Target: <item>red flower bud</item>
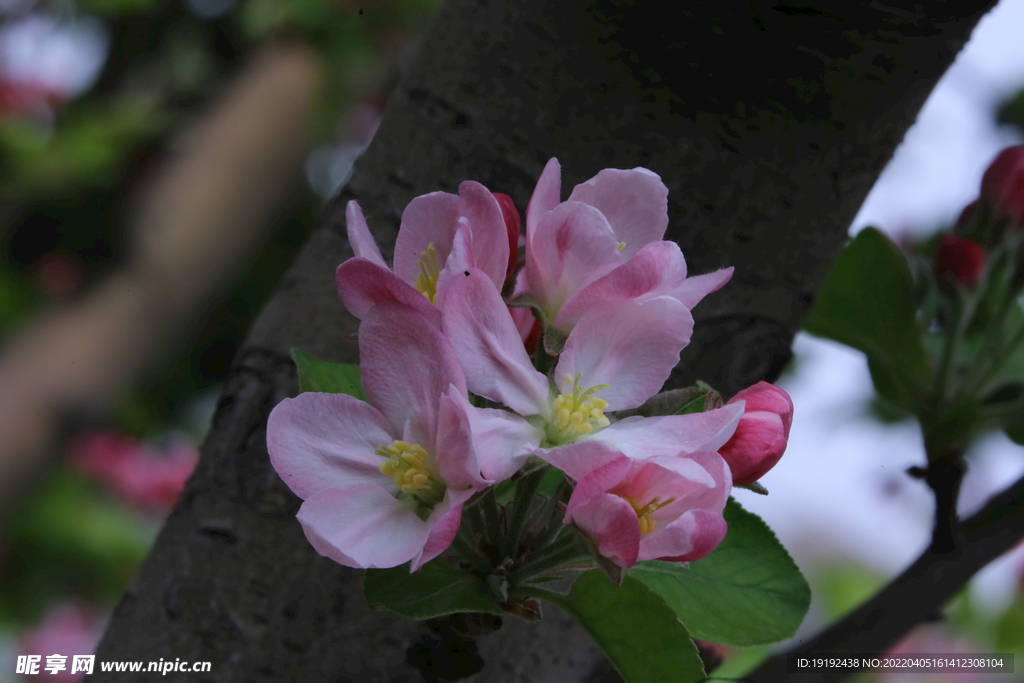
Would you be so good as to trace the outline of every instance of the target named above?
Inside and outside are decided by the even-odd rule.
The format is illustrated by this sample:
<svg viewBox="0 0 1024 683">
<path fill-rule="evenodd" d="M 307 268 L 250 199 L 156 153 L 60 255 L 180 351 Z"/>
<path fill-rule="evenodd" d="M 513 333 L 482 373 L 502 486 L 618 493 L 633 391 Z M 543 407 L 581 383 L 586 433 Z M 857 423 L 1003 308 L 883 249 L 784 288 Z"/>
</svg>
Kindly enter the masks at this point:
<svg viewBox="0 0 1024 683">
<path fill-rule="evenodd" d="M 998 212 L 1010 218 L 1015 228 L 1024 225 L 1024 144 L 1005 149 L 999 153 L 984 173 L 981 186 L 981 195 L 987 199 Z"/>
<path fill-rule="evenodd" d="M 978 209 L 978 201 L 977 199 L 964 207 L 956 222 L 956 226 L 960 228 L 965 226 L 969 223 L 976 213 Z"/>
<path fill-rule="evenodd" d="M 986 259 L 984 250 L 979 244 L 970 239 L 951 234 L 941 235 L 935 259 L 936 272 L 940 277 L 947 275 L 960 284 L 969 287 L 976 284 L 984 268 Z"/>
<path fill-rule="evenodd" d="M 508 234 L 509 246 L 509 261 L 506 275 L 506 279 L 512 276 L 517 265 L 519 241 L 521 226 L 520 215 L 511 197 L 502 193 L 492 193 L 501 208 L 503 217 Z"/>
<path fill-rule="evenodd" d="M 746 402 L 744 412 L 732 437 L 719 451 L 730 467 L 734 485 L 745 485 L 755 482 L 777 463 L 787 447 L 793 414 L 793 403 L 787 392 L 767 382 L 762 381 L 737 393 L 726 405 L 742 400 Z"/>
</svg>

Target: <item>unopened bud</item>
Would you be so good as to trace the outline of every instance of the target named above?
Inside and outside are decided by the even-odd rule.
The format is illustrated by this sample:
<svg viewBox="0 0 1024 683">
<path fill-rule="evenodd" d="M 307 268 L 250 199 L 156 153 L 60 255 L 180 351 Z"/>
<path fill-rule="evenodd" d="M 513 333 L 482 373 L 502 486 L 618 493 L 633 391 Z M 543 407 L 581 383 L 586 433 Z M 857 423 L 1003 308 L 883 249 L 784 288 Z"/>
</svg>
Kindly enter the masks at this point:
<svg viewBox="0 0 1024 683">
<path fill-rule="evenodd" d="M 732 404 L 741 400 L 745 401 L 745 410 L 732 437 L 719 451 L 730 467 L 734 486 L 743 486 L 756 481 L 767 472 L 779 461 L 787 446 L 793 414 L 793 404 L 787 392 L 767 382 L 762 381 L 736 394 L 727 404 Z"/>
<path fill-rule="evenodd" d="M 508 235 L 509 247 L 509 260 L 507 268 L 506 280 L 514 274 L 517 265 L 519 238 L 521 230 L 521 224 L 520 215 L 509 195 L 501 193 L 492 193 L 500 206 Z"/>
<path fill-rule="evenodd" d="M 1024 144 L 1005 149 L 999 153 L 984 173 L 981 186 L 981 195 L 991 203 L 996 212 L 1010 219 L 1012 228 L 1024 227 Z"/>
<path fill-rule="evenodd" d="M 973 240 L 950 234 L 941 235 L 935 259 L 936 274 L 941 278 L 945 276 L 966 287 L 975 286 L 985 267 L 986 256 L 983 248 Z"/>
</svg>

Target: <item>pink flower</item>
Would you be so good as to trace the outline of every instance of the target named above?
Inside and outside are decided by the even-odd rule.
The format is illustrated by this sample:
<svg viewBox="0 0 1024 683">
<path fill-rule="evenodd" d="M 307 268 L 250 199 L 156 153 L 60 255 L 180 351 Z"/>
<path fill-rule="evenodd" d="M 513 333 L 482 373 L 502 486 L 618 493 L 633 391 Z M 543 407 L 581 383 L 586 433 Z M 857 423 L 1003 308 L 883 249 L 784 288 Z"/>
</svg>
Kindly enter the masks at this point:
<svg viewBox="0 0 1024 683">
<path fill-rule="evenodd" d="M 526 289 L 537 302 L 544 321 L 567 333 L 585 312 L 598 305 L 617 300 L 634 300 L 640 303 L 660 296 L 669 296 L 692 308 L 707 294 L 722 287 L 731 278 L 732 268 L 687 279 L 686 263 L 677 244 L 662 239 L 667 226 L 667 189 L 656 174 L 642 167 L 629 170 L 605 169 L 590 180 L 575 187 L 567 202 L 560 202 L 560 168 L 556 159 L 550 159 L 542 174 L 526 211 Z"/>
<path fill-rule="evenodd" d="M 728 466 L 718 453 L 707 451 L 656 456 L 641 461 L 633 460 L 605 445 L 590 442 L 551 451 L 544 458 L 578 482 L 570 498 L 564 519 L 565 523 L 574 525 L 595 543 L 599 553 L 624 569 L 644 560 L 688 561 L 700 559 L 712 551 L 726 535 L 727 525 L 722 515 L 732 483 Z"/>
<path fill-rule="evenodd" d="M 1001 213 L 1009 217 L 1014 225 L 1018 227 L 1024 225 L 1024 144 L 1006 148 L 1000 152 L 983 174 L 980 194 L 989 201 Z"/>
<path fill-rule="evenodd" d="M 793 403 L 786 391 L 767 382 L 762 381 L 737 393 L 726 405 L 745 403 L 745 410 L 731 439 L 718 450 L 730 467 L 734 484 L 739 486 L 755 482 L 775 465 L 783 455 L 787 446 L 793 415 Z"/>
<path fill-rule="evenodd" d="M 88 655 L 94 653 L 102 632 L 102 624 L 92 610 L 80 603 L 64 603 L 51 608 L 43 617 L 41 621 L 24 634 L 21 638 L 19 654 L 41 656 L 38 676 L 30 677 L 62 683 L 70 683 L 81 681 L 83 677 L 83 672 L 71 673 L 74 655 Z M 51 673 L 46 670 L 47 657 L 51 655 L 61 655 L 68 658 L 63 662 L 65 669 Z"/>
<path fill-rule="evenodd" d="M 944 234 L 940 238 L 935 260 L 936 273 L 940 276 L 948 276 L 960 284 L 969 287 L 975 285 L 983 272 L 985 265 L 986 257 L 984 249 L 976 242 L 970 239 L 951 234 Z"/>
<path fill-rule="evenodd" d="M 341 394 L 305 393 L 276 405 L 269 418 L 266 437 L 272 464 L 285 482 L 304 502 L 297 516 L 312 546 L 320 553 L 346 566 L 361 568 L 397 566 L 412 559 L 412 572 L 449 547 L 458 529 L 463 505 L 472 494 L 515 472 L 537 441 L 531 426 L 506 411 L 477 409 L 468 404 L 465 379 L 454 352 L 437 328 L 411 308 L 395 302 L 383 302 L 366 313 L 359 331 L 362 383 L 368 402 Z"/>
<path fill-rule="evenodd" d="M 498 294 L 479 270 L 470 269 L 461 277 L 453 278 L 441 293 L 442 327 L 463 367 L 470 392 L 501 403 L 521 415 L 528 416 L 543 434 L 541 447 L 555 447 L 588 439 L 600 440 L 637 459 L 681 451 L 715 450 L 729 439 L 743 411 L 742 403 L 698 414 L 649 418 L 631 417 L 612 424 L 603 411 L 636 408 L 661 388 L 689 339 L 693 321 L 687 308 L 672 297 L 659 297 L 640 303 L 624 299 L 587 312 L 568 336 L 554 372 L 558 387 L 550 388 L 548 378 L 533 367 L 511 315 Z"/>
<path fill-rule="evenodd" d="M 487 274 L 494 286 L 500 291 L 505 281 L 509 263 L 510 243 L 502 208 L 497 198 L 479 183 L 467 181 L 460 185 L 458 196 L 438 191 L 413 199 L 405 209 L 395 247 L 393 272 L 385 263 L 358 204 L 351 200 L 346 207 L 347 232 L 355 257 L 341 264 L 336 271 L 336 284 L 341 299 L 352 314 L 361 320 L 374 305 L 383 301 L 396 301 L 411 306 L 433 323 L 439 324 L 439 314 L 435 305 L 438 289 L 452 273 L 461 273 L 466 267 L 475 265 Z"/>
<path fill-rule="evenodd" d="M 176 502 L 198 460 L 198 450 L 194 445 L 183 441 L 173 444 L 161 453 L 131 438 L 112 431 L 100 430 L 80 435 L 71 442 L 69 449 L 72 464 L 82 472 L 98 480 L 131 505 L 147 510 L 169 510 Z"/>
</svg>

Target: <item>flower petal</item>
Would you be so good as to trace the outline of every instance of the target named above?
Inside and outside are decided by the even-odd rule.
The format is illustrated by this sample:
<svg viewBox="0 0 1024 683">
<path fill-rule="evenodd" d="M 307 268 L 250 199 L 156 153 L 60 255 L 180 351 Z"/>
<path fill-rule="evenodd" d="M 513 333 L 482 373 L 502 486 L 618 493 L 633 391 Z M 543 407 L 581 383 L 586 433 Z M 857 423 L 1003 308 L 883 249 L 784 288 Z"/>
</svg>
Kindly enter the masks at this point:
<svg viewBox="0 0 1024 683">
<path fill-rule="evenodd" d="M 565 202 L 540 216 L 532 238 L 527 244 L 525 268 L 530 291 L 538 300 L 549 319 L 553 320 L 564 303 L 579 291 L 624 262 L 613 231 L 599 210 L 579 202 Z"/>
<path fill-rule="evenodd" d="M 637 299 L 646 295 L 650 298 L 660 295 L 666 290 L 676 289 L 686 280 L 687 266 L 681 251 L 675 242 L 657 241 L 646 245 L 626 262 L 584 288 L 566 302 L 560 311 L 555 325 L 564 331 L 569 331 L 584 313 L 597 305 L 616 300 Z"/>
<path fill-rule="evenodd" d="M 462 504 L 459 505 L 440 516 L 434 525 L 422 549 L 411 561 L 410 572 L 416 572 L 426 563 L 438 556 L 451 545 L 459 529 L 461 518 Z"/>
<path fill-rule="evenodd" d="M 666 501 L 675 497 L 675 502 L 666 505 L 652 515 L 656 521 L 671 520 L 688 509 L 705 509 L 720 512 L 724 509 L 732 487 L 732 481 L 728 464 L 718 453 L 711 451 L 699 451 L 691 454 L 672 456 L 661 456 L 642 461 L 642 465 L 656 468 L 656 472 L 643 472 L 643 476 L 633 478 L 636 495 L 645 501 L 657 496 Z"/>
<path fill-rule="evenodd" d="M 478 455 L 478 450 L 473 437 L 469 419 L 461 405 L 462 401 L 468 402 L 464 397 L 465 392 L 460 392 L 451 384 L 446 392 L 441 396 L 439 403 L 435 458 L 435 463 L 438 473 L 448 486 L 449 491 L 479 490 L 487 485 L 482 476 Z"/>
<path fill-rule="evenodd" d="M 552 158 L 547 163 L 538 181 L 527 208 L 526 217 L 526 244 L 530 243 L 540 217 L 560 203 L 560 165 L 556 158 Z"/>
<path fill-rule="evenodd" d="M 355 256 L 364 258 L 386 270 L 387 266 L 380 253 L 378 246 L 370 232 L 361 209 L 356 201 L 352 200 L 346 205 L 346 224 L 348 240 Z"/>
<path fill-rule="evenodd" d="M 658 559 L 677 562 L 698 560 L 709 554 L 721 541 L 727 533 L 727 524 L 720 513 L 704 509 L 693 509 L 681 515 L 669 525 L 646 536 L 640 540 L 639 547 L 638 560 Z"/>
<path fill-rule="evenodd" d="M 668 190 L 658 175 L 644 168 L 635 168 L 631 170 L 609 169 L 602 170 L 593 178 L 575 187 L 568 201 L 580 201 L 595 207 L 606 216 L 617 237 L 617 241 L 626 243 L 622 253 L 628 258 L 649 242 L 662 239 L 668 224 L 667 203 Z"/>
<path fill-rule="evenodd" d="M 623 454 L 609 445 L 595 440 L 587 440 L 568 445 L 550 449 L 538 449 L 532 452 L 540 458 L 561 470 L 568 476 L 577 482 L 583 479 L 593 471 L 604 466 L 617 459 L 623 458 Z"/>
<path fill-rule="evenodd" d="M 281 402 L 271 411 L 267 426 L 267 443 L 271 462 L 282 479 L 298 496 L 305 499 L 324 489 L 342 487 L 357 483 L 371 483 L 385 487 L 391 479 L 379 471 L 383 459 L 374 453 L 377 448 L 391 443 L 397 435 L 383 414 L 367 403 L 346 395 L 310 392 Z"/>
<path fill-rule="evenodd" d="M 533 449 L 539 444 L 542 434 L 528 422 L 520 417 L 504 410 L 476 408 L 463 396 L 450 391 L 448 395 L 451 409 L 460 411 L 469 425 L 479 462 L 480 473 L 486 481 L 496 483 L 507 479 L 521 467 Z"/>
<path fill-rule="evenodd" d="M 336 285 L 341 300 L 352 315 L 363 320 L 369 311 L 377 304 L 388 301 L 402 303 L 415 309 L 437 327 L 440 327 L 440 312 L 425 296 L 384 267 L 379 266 L 364 258 L 356 257 L 343 262 L 336 271 Z"/>
<path fill-rule="evenodd" d="M 431 530 L 431 525 L 419 519 L 410 503 L 399 500 L 379 486 L 363 483 L 340 488 L 323 489 L 305 501 L 299 511 L 297 517 L 308 539 L 317 552 L 347 566 L 357 568 L 383 568 L 397 566 L 413 558 L 423 549 Z"/>
<path fill-rule="evenodd" d="M 687 278 L 675 288 L 667 288 L 656 292 L 676 299 L 691 309 L 699 303 L 706 295 L 723 287 L 731 278 L 735 268 L 729 267 L 701 275 Z"/>
<path fill-rule="evenodd" d="M 458 207 L 459 215 L 466 218 L 472 230 L 474 255 L 476 266 L 485 272 L 500 292 L 504 284 L 509 263 L 509 237 L 501 207 L 492 193 L 479 183 L 472 181 L 463 181 L 459 187 L 459 198 Z"/>
<path fill-rule="evenodd" d="M 683 415 L 652 417 L 632 417 L 624 419 L 594 433 L 589 439 L 603 442 L 621 451 L 628 457 L 635 459 L 646 459 L 655 456 L 717 450 L 731 437 L 743 413 L 742 409 L 737 409 L 739 403 L 706 412 Z"/>
<path fill-rule="evenodd" d="M 412 286 L 420 272 L 419 260 L 428 247 L 433 243 L 439 265 L 443 267 L 450 253 L 454 236 L 458 226 L 459 208 L 459 198 L 455 195 L 442 192 L 435 192 L 413 198 L 402 214 L 401 225 L 396 241 L 394 253 L 394 271 L 397 276 Z"/>
<path fill-rule="evenodd" d="M 610 385 L 597 394 L 608 403 L 609 410 L 621 410 L 639 406 L 659 390 L 679 360 L 680 351 L 688 343 L 693 326 L 693 319 L 688 309 L 675 299 L 660 297 L 642 304 L 627 300 L 611 302 L 591 310 L 581 317 L 568 338 L 554 375 L 560 381 L 566 374 L 572 377 L 581 372 L 580 386 L 586 388 L 604 384 Z"/>
<path fill-rule="evenodd" d="M 567 510 L 569 514 L 577 507 L 588 504 L 591 500 L 605 493 L 619 485 L 630 472 L 635 461 L 630 460 L 619 453 L 616 458 L 592 470 L 579 480 L 573 491 Z M 617 495 L 623 496 L 616 491 Z"/>
<path fill-rule="evenodd" d="M 571 516 L 572 523 L 596 541 L 600 554 L 622 567 L 629 568 L 637 561 L 640 539 L 638 516 L 628 502 L 618 496 L 605 493 L 593 498 L 586 504 L 567 511 L 567 517 Z"/>
<path fill-rule="evenodd" d="M 451 383 L 462 393 L 466 392 L 465 378 L 453 350 L 445 337 L 427 319 L 411 308 L 395 302 L 382 302 L 369 311 L 359 329 L 359 345 L 363 388 L 369 403 L 380 410 L 395 428 L 403 430 L 403 438 L 408 436 L 431 452 L 435 452 L 438 402 Z"/>
<path fill-rule="evenodd" d="M 534 369 L 510 314 L 500 295 L 483 272 L 472 268 L 468 274 L 450 281 L 441 293 L 442 329 L 452 344 L 465 372 L 468 386 L 473 393 L 502 403 L 522 415 L 534 415 L 547 409 L 548 395 L 548 382 L 545 376 Z"/>
</svg>

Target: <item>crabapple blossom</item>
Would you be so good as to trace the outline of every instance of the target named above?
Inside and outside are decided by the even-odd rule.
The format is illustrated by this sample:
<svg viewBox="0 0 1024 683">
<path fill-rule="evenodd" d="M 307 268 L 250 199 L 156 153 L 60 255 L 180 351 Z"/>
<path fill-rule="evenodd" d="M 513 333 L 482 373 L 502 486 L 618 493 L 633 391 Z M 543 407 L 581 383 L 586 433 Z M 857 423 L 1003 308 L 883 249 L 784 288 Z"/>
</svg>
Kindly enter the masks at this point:
<svg viewBox="0 0 1024 683">
<path fill-rule="evenodd" d="M 689 339 L 693 323 L 688 309 L 672 297 L 658 297 L 642 303 L 628 300 L 617 301 L 585 313 L 568 337 L 553 374 L 558 385 L 550 388 L 548 378 L 533 367 L 511 315 L 495 289 L 487 284 L 486 275 L 474 268 L 453 279 L 441 292 L 442 329 L 454 348 L 464 370 L 470 392 L 501 403 L 530 420 L 542 435 L 541 448 L 552 448 L 592 438 L 612 445 L 630 457 L 641 458 L 681 451 L 715 450 L 729 439 L 743 411 L 742 402 L 699 414 L 645 418 L 632 417 L 613 423 L 603 412 L 637 407 L 661 388 Z"/>
<path fill-rule="evenodd" d="M 730 440 L 718 450 L 730 467 L 734 484 L 740 486 L 755 482 L 778 462 L 787 447 L 794 409 L 792 401 L 787 392 L 767 382 L 762 381 L 737 393 L 726 405 L 744 403 L 746 408 Z"/>
<path fill-rule="evenodd" d="M 607 302 L 622 300 L 644 301 L 663 296 L 673 297 L 691 309 L 706 295 L 722 287 L 731 278 L 731 267 L 688 279 L 685 260 L 676 243 L 662 240 L 668 224 L 667 207 L 667 189 L 656 174 L 642 167 L 629 170 L 605 169 L 586 182 L 576 186 L 566 202 L 560 202 L 560 168 L 556 159 L 550 159 L 539 180 L 527 210 L 525 285 L 517 288 L 529 293 L 544 322 L 568 334 L 585 312 Z"/>
<path fill-rule="evenodd" d="M 384 261 L 358 204 L 351 200 L 346 207 L 346 222 L 348 237 L 355 256 L 340 265 L 336 273 L 336 284 L 339 295 L 350 313 L 362 319 L 374 305 L 383 301 L 396 301 L 411 306 L 436 324 L 440 321 L 435 304 L 438 288 L 451 272 L 460 272 L 470 265 L 480 268 L 500 291 L 506 278 L 510 256 L 510 238 L 502 207 L 498 199 L 478 182 L 466 181 L 459 186 L 459 195 L 436 192 L 414 198 L 405 209 L 395 245 L 393 271 Z"/>
<path fill-rule="evenodd" d="M 468 403 L 465 378 L 452 348 L 434 325 L 412 308 L 396 302 L 382 302 L 365 313 L 359 334 L 362 382 L 367 402 L 342 394 L 307 393 L 282 401 L 271 413 L 266 431 L 271 462 L 287 485 L 304 501 L 297 517 L 315 550 L 347 566 L 361 568 L 397 566 L 412 559 L 412 572 L 449 547 L 458 529 L 462 507 L 470 496 L 515 471 L 537 441 L 534 430 L 525 421 L 505 411 L 477 409 Z"/>
<path fill-rule="evenodd" d="M 721 456 L 711 451 L 654 456 L 643 460 L 634 460 L 606 445 L 593 442 L 583 442 L 548 452 L 544 458 L 578 482 L 569 500 L 563 521 L 576 527 L 595 544 L 599 553 L 621 567 L 629 568 L 638 561 L 650 560 L 687 561 L 700 559 L 712 551 L 726 534 L 727 526 L 722 515 L 732 484 L 729 468 Z"/>
</svg>

